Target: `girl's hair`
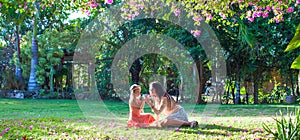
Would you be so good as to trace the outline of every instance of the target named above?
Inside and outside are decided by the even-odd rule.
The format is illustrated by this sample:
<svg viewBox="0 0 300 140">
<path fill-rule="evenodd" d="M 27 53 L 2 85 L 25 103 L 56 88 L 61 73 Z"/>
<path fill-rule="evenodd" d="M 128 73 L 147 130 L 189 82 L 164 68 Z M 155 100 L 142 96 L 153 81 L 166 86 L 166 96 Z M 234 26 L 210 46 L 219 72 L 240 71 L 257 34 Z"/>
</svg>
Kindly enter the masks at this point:
<svg viewBox="0 0 300 140">
<path fill-rule="evenodd" d="M 133 92 L 135 91 L 133 90 L 140 89 L 141 89 L 141 86 L 136 84 L 134 84 L 130 87 L 130 91 Z"/>
<path fill-rule="evenodd" d="M 135 105 L 134 102 L 135 98 L 134 95 L 134 91 L 138 89 L 141 89 L 141 86 L 136 84 L 133 84 L 130 88 L 130 95 L 129 104 L 131 105 Z"/>
<path fill-rule="evenodd" d="M 150 90 L 155 89 L 155 91 L 157 95 L 159 100 L 161 101 L 162 96 L 163 97 L 167 97 L 167 105 L 169 109 L 171 106 L 172 99 L 174 101 L 175 101 L 166 91 L 162 86 L 160 82 L 154 81 L 156 82 L 151 82 L 149 86 Z"/>
</svg>

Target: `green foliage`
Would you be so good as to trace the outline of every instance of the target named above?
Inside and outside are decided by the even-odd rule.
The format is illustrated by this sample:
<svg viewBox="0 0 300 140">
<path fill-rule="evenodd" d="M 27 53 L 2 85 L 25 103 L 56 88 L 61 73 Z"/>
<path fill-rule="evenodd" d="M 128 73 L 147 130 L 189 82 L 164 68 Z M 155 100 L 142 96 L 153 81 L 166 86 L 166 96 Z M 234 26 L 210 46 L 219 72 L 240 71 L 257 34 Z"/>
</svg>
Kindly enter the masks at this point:
<svg viewBox="0 0 300 140">
<path fill-rule="evenodd" d="M 239 30 L 238 37 L 241 44 L 244 42 L 252 48 L 255 44 L 256 40 L 254 34 L 251 33 L 251 30 L 250 32 L 246 24 L 240 21 L 239 24 Z"/>
<path fill-rule="evenodd" d="M 136 20 L 127 23 L 118 29 L 115 34 L 109 35 L 106 40 L 98 44 L 100 50 L 96 57 L 98 63 L 98 67 L 96 70 L 97 84 L 98 91 L 100 92 L 101 97 L 109 98 L 115 95 L 111 87 L 112 87 L 110 79 L 111 73 L 110 75 L 112 61 L 114 57 L 117 52 L 126 41 L 130 40 L 139 35 L 144 34 L 149 34 L 149 32 L 155 34 L 163 34 L 173 38 L 182 44 L 188 51 L 192 57 L 196 60 L 201 57 L 207 62 L 206 56 L 202 47 L 198 43 L 192 35 L 181 27 L 167 21 L 161 20 L 157 23 L 155 19 L 144 19 L 142 20 Z M 140 57 L 142 68 L 139 74 L 140 77 L 139 82 L 143 88 L 142 89 L 143 94 L 148 92 L 148 85 L 151 80 L 158 80 L 157 77 L 164 76 L 168 76 L 168 75 L 167 68 L 171 68 L 174 75 L 177 75 L 177 78 L 173 79 L 176 86 L 180 84 L 179 74 L 178 70 L 172 61 L 167 58 L 160 55 L 152 54 L 148 54 L 144 56 Z M 128 70 L 128 63 L 123 63 L 125 64 L 119 65 L 119 69 L 126 71 Z M 173 54 L 176 55 L 182 55 L 180 54 Z M 135 68 L 134 66 L 131 67 Z M 131 77 L 128 78 L 131 79 Z"/>
<path fill-rule="evenodd" d="M 78 36 L 78 33 L 77 33 L 73 31 L 65 30 L 61 32 L 60 32 L 56 30 L 46 30 L 45 33 L 39 36 L 38 37 L 39 55 L 38 64 L 36 67 L 37 80 L 39 84 L 43 85 L 45 80 L 45 78 L 50 78 L 51 75 L 57 74 L 63 70 L 65 69 L 62 66 L 62 57 L 64 56 L 64 52 L 63 50 L 71 47 Z M 22 60 L 21 64 L 20 64 L 23 71 L 23 75 L 26 79 L 27 78 L 29 77 L 30 67 L 32 55 L 31 50 L 31 43 L 32 39 L 31 38 L 32 34 L 30 31 L 23 39 L 24 40 L 21 45 L 22 52 L 21 53 Z"/>
<path fill-rule="evenodd" d="M 276 130 L 274 131 L 265 123 L 263 123 L 263 127 L 265 131 L 266 131 L 274 136 L 274 139 L 287 140 L 299 140 L 300 138 L 300 108 L 296 109 L 295 108 L 295 112 L 288 113 L 287 116 L 290 118 L 286 119 L 285 117 L 280 110 L 280 118 L 273 118 L 276 122 Z"/>
<path fill-rule="evenodd" d="M 290 51 L 299 47 L 300 45 L 300 24 L 299 24 L 296 30 L 296 32 L 293 38 L 290 42 L 286 49 L 285 48 L 285 52 Z M 298 56 L 294 61 L 291 66 L 291 68 L 296 69 L 300 69 L 300 56 Z"/>
<path fill-rule="evenodd" d="M 300 54 L 294 61 L 291 66 L 291 68 L 296 69 L 300 69 Z"/>
<path fill-rule="evenodd" d="M 290 51 L 299 47 L 300 45 L 300 24 L 299 24 L 296 30 L 296 32 L 293 38 L 290 42 L 286 49 L 285 48 L 285 52 Z"/>
<path fill-rule="evenodd" d="M 267 102 L 270 103 L 282 103 L 285 97 L 289 95 L 291 95 L 291 91 L 288 87 L 284 86 L 280 86 L 279 84 L 275 84 L 275 86 L 271 93 L 272 94 L 269 94 L 265 97 L 267 97 Z"/>
<path fill-rule="evenodd" d="M 2 75 L 3 81 L 0 82 L 3 82 L 3 89 L 8 90 L 24 90 L 25 88 L 25 84 L 24 80 L 16 80 L 15 75 L 11 70 L 7 69 L 5 69 L 1 76 L 0 74 L 1 77 Z"/>
</svg>

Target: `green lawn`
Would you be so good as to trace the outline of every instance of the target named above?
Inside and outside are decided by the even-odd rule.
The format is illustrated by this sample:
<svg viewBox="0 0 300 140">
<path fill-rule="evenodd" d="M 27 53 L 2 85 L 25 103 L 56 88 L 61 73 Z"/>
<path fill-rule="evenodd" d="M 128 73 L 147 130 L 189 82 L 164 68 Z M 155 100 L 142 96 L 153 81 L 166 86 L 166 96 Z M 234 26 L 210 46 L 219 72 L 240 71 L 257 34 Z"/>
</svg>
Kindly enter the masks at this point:
<svg viewBox="0 0 300 140">
<path fill-rule="evenodd" d="M 141 128 L 137 129 L 131 128 L 126 128 L 126 122 L 128 118 L 128 106 L 126 103 L 114 102 L 86 101 L 66 100 L 37 100 L 25 99 L 21 100 L 13 99 L 0 99 L 0 132 L 1 130 L 0 139 L 21 139 L 25 137 L 28 139 L 57 139 L 61 138 L 66 139 L 70 138 L 73 139 L 150 139 L 257 139 L 270 139 L 272 136 L 268 136 L 262 128 L 263 122 L 275 127 L 272 117 L 280 110 L 284 113 L 298 106 L 292 105 L 201 105 L 185 104 L 183 105 L 188 114 L 190 120 L 196 120 L 200 122 L 199 127 L 193 129 L 184 127 L 180 128 Z M 146 106 L 145 112 L 150 112 L 150 108 Z"/>
</svg>

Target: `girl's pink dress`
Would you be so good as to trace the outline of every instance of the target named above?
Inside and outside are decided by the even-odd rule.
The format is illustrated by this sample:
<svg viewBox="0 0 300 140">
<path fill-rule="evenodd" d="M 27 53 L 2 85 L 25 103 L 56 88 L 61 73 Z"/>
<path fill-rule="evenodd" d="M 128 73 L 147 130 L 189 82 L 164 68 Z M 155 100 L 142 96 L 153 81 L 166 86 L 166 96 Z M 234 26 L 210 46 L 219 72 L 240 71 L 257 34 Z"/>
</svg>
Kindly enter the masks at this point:
<svg viewBox="0 0 300 140">
<path fill-rule="evenodd" d="M 135 107 L 131 106 L 130 105 L 130 110 L 129 121 L 127 122 L 127 126 L 130 127 L 147 127 L 156 120 L 154 118 L 151 114 L 147 113 L 140 113 L 140 108 Z"/>
</svg>

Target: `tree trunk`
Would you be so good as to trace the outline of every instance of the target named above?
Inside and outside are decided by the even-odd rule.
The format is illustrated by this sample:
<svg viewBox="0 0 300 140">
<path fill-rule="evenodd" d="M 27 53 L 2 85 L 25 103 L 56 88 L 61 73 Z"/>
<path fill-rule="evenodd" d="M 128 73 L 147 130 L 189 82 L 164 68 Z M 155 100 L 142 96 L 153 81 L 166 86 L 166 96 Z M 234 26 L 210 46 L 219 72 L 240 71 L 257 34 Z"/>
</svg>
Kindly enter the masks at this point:
<svg viewBox="0 0 300 140">
<path fill-rule="evenodd" d="M 39 89 L 39 86 L 37 82 L 36 75 L 36 70 L 35 68 L 38 63 L 38 46 L 37 41 L 33 36 L 32 41 L 32 52 L 33 56 L 31 60 L 31 67 L 30 76 L 28 84 L 28 91 L 35 91 Z"/>
<path fill-rule="evenodd" d="M 235 93 L 235 87 L 237 86 L 233 85 L 233 87 L 231 82 L 230 87 L 232 87 L 231 94 L 232 94 L 233 102 L 235 102 L 235 96 L 234 91 Z"/>
<path fill-rule="evenodd" d="M 53 84 L 54 80 L 54 69 L 52 65 L 52 61 L 51 63 L 50 74 L 50 93 L 53 93 L 54 92 L 54 88 Z"/>
<path fill-rule="evenodd" d="M 205 82 L 206 82 L 204 74 L 204 67 L 202 63 L 202 59 L 200 57 L 196 64 L 198 71 L 199 81 L 200 83 L 199 88 L 199 92 L 197 100 L 197 102 L 195 103 L 200 104 L 204 104 L 205 102 L 202 98 L 202 94 L 204 90 L 205 86 Z"/>
<path fill-rule="evenodd" d="M 236 81 L 235 85 L 236 87 L 236 95 L 234 103 L 236 104 L 240 104 L 241 103 L 240 94 L 240 81 Z"/>
<path fill-rule="evenodd" d="M 245 82 L 246 96 L 246 103 L 249 104 L 249 97 L 248 86 L 248 82 L 249 81 Z"/>
<path fill-rule="evenodd" d="M 38 90 L 39 88 L 39 84 L 37 82 L 36 75 L 36 71 L 35 67 L 37 66 L 38 62 L 38 44 L 36 39 L 37 33 L 37 23 L 39 11 L 39 3 L 37 2 L 35 2 L 35 7 L 36 5 L 37 12 L 34 19 L 33 29 L 32 46 L 32 54 L 31 65 L 30 76 L 28 84 L 28 91 L 33 92 Z"/>
<path fill-rule="evenodd" d="M 231 78 L 230 78 L 227 89 L 226 94 L 226 104 L 230 103 L 229 102 L 229 97 L 231 84 L 232 81 Z"/>
<path fill-rule="evenodd" d="M 296 94 L 294 90 L 294 86 L 293 75 L 291 71 L 290 76 L 290 80 L 292 89 L 291 89 L 293 97 L 294 96 L 296 96 Z"/>
<path fill-rule="evenodd" d="M 22 81 L 22 71 L 20 66 L 18 66 L 21 61 L 20 52 L 20 42 L 19 31 L 19 27 L 17 24 L 16 28 L 15 45 L 17 53 L 17 63 L 15 69 L 15 74 L 16 80 L 20 81 L 21 79 Z"/>
<path fill-rule="evenodd" d="M 256 78 L 254 80 L 254 90 L 253 95 L 254 93 L 253 97 L 254 95 L 254 104 L 258 104 L 258 82 Z"/>
<path fill-rule="evenodd" d="M 138 83 L 140 78 L 139 75 L 142 68 L 142 65 L 140 59 L 136 59 L 138 60 L 134 61 L 133 65 L 131 66 L 130 71 L 132 78 L 132 80 L 134 83 Z"/>
<path fill-rule="evenodd" d="M 67 65 L 69 71 L 68 71 L 66 79 L 66 83 L 67 91 L 70 92 L 71 92 L 73 87 L 72 84 L 72 78 L 73 80 L 72 72 L 73 74 L 72 69 L 72 64 L 67 63 L 66 65 Z"/>
</svg>

